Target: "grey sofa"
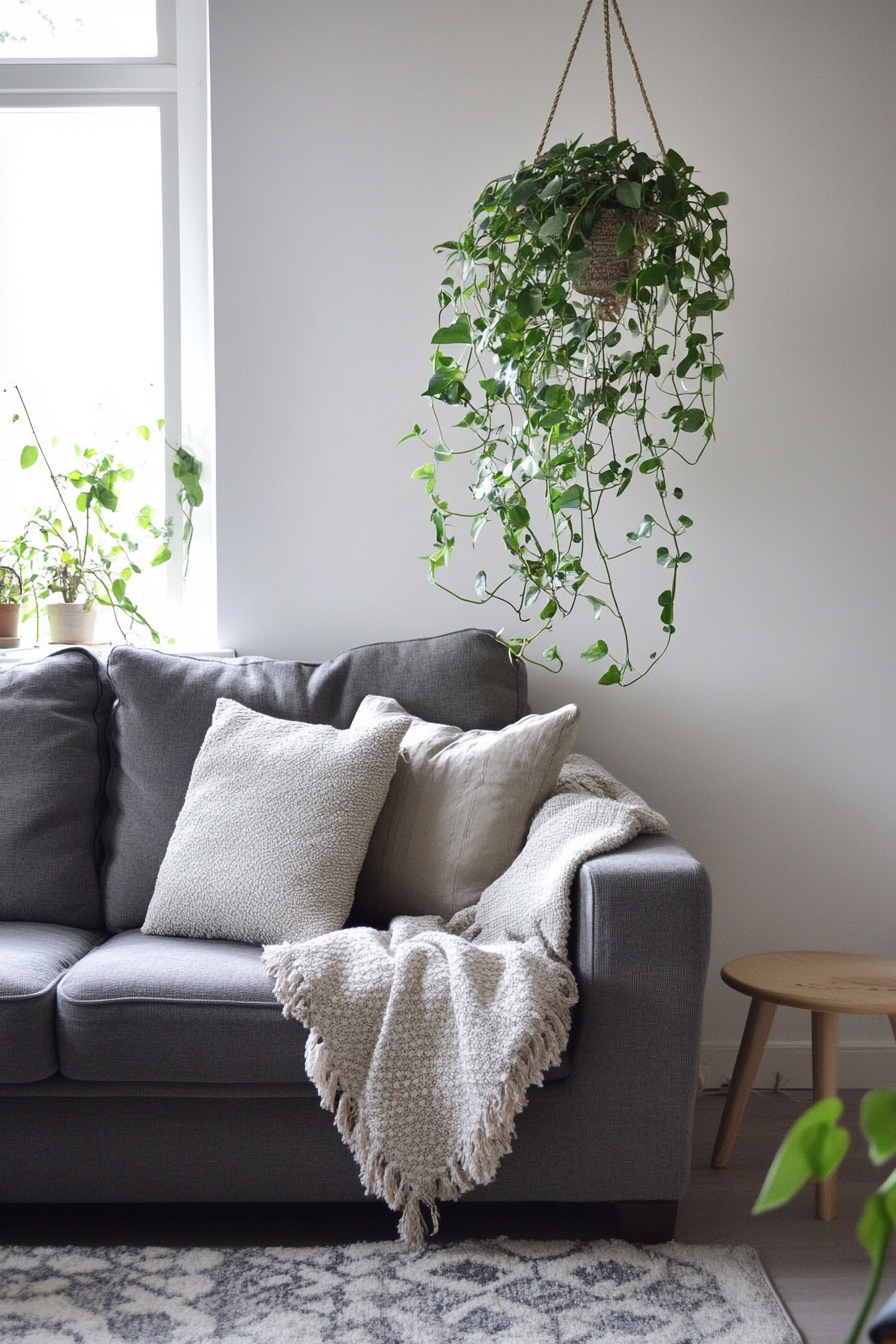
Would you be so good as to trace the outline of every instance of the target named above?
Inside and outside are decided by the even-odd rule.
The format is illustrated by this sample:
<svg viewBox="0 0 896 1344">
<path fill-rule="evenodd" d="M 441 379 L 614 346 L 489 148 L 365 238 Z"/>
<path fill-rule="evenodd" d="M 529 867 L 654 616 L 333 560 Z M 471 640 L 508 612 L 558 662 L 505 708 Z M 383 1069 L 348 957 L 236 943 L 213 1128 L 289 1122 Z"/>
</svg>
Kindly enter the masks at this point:
<svg viewBox="0 0 896 1344">
<path fill-rule="evenodd" d="M 219 694 L 276 716 L 346 726 L 366 693 L 392 695 L 418 716 L 463 727 L 500 728 L 528 711 L 525 672 L 486 632 L 469 630 L 430 639 L 366 646 L 318 666 L 253 658 L 214 662 L 123 647 L 112 649 L 106 668 L 85 649 L 64 650 L 32 663 L 0 666 L 0 1196 L 2 1202 L 353 1201 L 364 1198 L 354 1163 L 303 1072 L 304 1029 L 282 1016 L 256 948 L 240 944 L 143 936 L 139 930 L 195 759 Z M 671 839 L 651 835 L 582 866 L 573 890 L 574 920 L 570 951 L 581 994 L 567 1056 L 518 1119 L 518 1137 L 495 1182 L 468 1195 L 473 1200 L 616 1202 L 628 1236 L 653 1241 L 672 1235 L 676 1202 L 686 1188 L 709 928 L 710 887 L 701 865 Z"/>
</svg>

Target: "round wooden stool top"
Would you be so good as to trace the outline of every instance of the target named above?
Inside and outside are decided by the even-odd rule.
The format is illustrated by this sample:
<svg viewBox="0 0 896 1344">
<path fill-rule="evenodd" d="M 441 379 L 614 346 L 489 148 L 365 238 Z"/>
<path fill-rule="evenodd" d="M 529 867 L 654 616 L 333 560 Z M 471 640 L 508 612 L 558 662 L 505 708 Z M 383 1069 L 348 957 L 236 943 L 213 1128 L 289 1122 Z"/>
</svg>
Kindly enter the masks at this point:
<svg viewBox="0 0 896 1344">
<path fill-rule="evenodd" d="M 732 960 L 722 968 L 721 977 L 729 985 L 742 993 L 774 1003 L 820 1012 L 896 1016 L 896 960 L 849 953 L 792 951 L 755 954 Z"/>
</svg>

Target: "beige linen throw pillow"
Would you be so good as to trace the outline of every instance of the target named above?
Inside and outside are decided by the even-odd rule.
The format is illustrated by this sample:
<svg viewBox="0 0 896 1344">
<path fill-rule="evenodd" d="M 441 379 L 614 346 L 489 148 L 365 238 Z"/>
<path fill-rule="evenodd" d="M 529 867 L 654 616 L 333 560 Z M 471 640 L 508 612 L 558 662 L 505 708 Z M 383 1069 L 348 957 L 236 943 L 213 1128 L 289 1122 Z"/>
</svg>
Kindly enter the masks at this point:
<svg viewBox="0 0 896 1344">
<path fill-rule="evenodd" d="M 384 926 L 396 915 L 436 914 L 448 919 L 457 911 L 477 902 L 482 891 L 509 867 L 523 846 L 532 816 L 551 792 L 574 741 L 581 712 L 572 704 L 546 715 L 529 715 L 499 731 L 461 729 L 413 718 L 403 742 L 397 768 L 373 834 L 357 888 L 351 922 Z M 406 715 L 396 700 L 368 695 L 358 709 L 353 726 L 380 724 Z"/>
<path fill-rule="evenodd" d="M 347 729 L 276 719 L 219 697 L 212 722 L 195 763 L 186 797 L 163 861 L 142 931 L 151 934 L 262 943 L 304 940 L 342 928 L 351 907 L 355 885 L 376 819 L 384 803 L 410 716 L 381 717 Z"/>
</svg>

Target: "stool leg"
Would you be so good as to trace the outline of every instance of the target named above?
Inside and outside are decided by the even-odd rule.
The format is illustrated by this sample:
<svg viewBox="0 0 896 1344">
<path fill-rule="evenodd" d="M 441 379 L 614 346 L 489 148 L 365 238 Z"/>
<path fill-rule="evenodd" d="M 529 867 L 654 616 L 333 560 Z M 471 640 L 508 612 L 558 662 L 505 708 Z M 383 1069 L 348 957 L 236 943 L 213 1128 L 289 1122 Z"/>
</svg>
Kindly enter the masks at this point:
<svg viewBox="0 0 896 1344">
<path fill-rule="evenodd" d="M 754 996 L 751 1004 L 732 1076 L 711 1162 L 713 1169 L 726 1167 L 734 1146 L 756 1074 L 776 1011 L 776 1005 Z"/>
<path fill-rule="evenodd" d="M 820 1012 L 812 1011 L 812 1022 L 813 1101 L 837 1096 L 837 1059 L 839 1040 L 839 1015 L 835 1012 Z M 836 1172 L 826 1181 L 816 1185 L 816 1218 L 825 1221 L 832 1220 L 836 1215 Z"/>
<path fill-rule="evenodd" d="M 896 1039 L 896 1015 L 888 1017 L 894 1037 Z"/>
</svg>

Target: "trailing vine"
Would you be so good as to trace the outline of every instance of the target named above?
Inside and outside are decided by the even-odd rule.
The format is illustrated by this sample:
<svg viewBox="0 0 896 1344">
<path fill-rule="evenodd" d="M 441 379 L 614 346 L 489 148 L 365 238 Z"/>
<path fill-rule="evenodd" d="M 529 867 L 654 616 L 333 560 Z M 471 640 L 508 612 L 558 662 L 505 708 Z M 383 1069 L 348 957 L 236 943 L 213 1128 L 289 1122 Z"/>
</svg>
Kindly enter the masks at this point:
<svg viewBox="0 0 896 1344">
<path fill-rule="evenodd" d="M 692 559 L 684 544 L 694 522 L 680 507 L 679 469 L 698 462 L 715 435 L 716 385 L 724 370 L 717 357 L 717 318 L 733 297 L 723 193 L 709 194 L 693 180 L 694 169 L 672 149 L 656 161 L 631 142 L 610 137 L 598 144 L 561 143 L 484 188 L 463 235 L 436 248 L 447 255 L 447 273 L 439 288 L 439 323 L 428 386 L 434 429 L 416 425 L 406 439 L 420 439 L 432 458 L 412 473 L 425 484 L 436 542 L 427 560 L 432 581 L 440 587 L 457 541 L 455 520 L 465 519 L 473 545 L 489 522 L 497 525 L 508 557 L 498 573 L 479 570 L 468 602 L 503 602 L 531 632 L 499 635 L 513 653 L 558 671 L 564 664 L 556 642 L 532 651 L 581 600 L 589 604 L 604 633 L 580 653 L 587 662 L 605 664 L 600 685 L 636 682 L 663 656 L 673 635 L 680 569 Z M 659 640 L 645 661 L 636 661 L 630 620 L 621 595 L 634 561 L 648 550 L 663 573 L 656 609 Z M 598 300 L 578 292 L 608 231 L 623 276 Z M 449 504 L 445 480 L 457 458 L 468 458 L 473 473 L 462 509 Z M 650 492 L 647 510 L 635 500 L 645 486 Z M 461 409 L 461 420 L 446 426 L 446 412 Z"/>
</svg>

